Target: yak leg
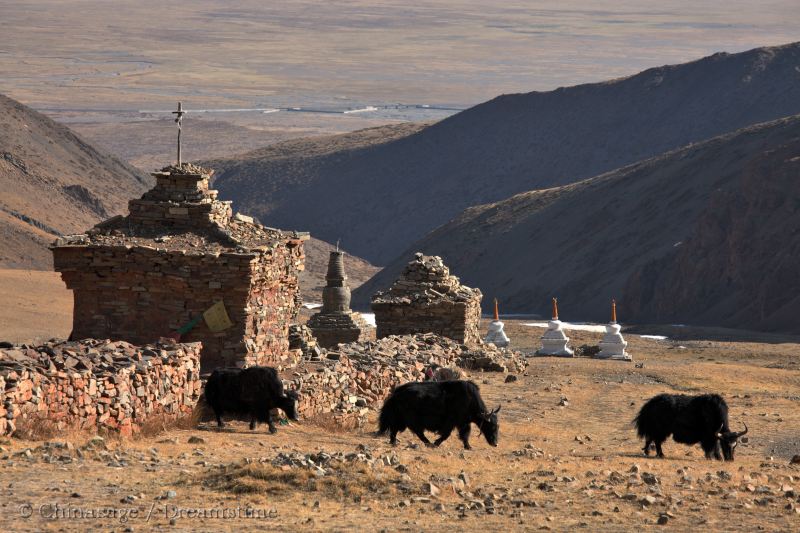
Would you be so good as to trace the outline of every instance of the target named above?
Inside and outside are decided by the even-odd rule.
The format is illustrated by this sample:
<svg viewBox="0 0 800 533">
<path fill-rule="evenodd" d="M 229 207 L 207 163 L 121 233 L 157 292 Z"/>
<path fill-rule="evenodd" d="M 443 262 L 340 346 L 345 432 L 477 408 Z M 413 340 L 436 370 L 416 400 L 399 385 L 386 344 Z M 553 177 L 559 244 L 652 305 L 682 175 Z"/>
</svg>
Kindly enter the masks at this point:
<svg viewBox="0 0 800 533">
<path fill-rule="evenodd" d="M 468 441 L 470 436 L 471 428 L 470 423 L 466 424 L 458 428 L 459 435 L 459 439 L 463 442 L 465 449 L 470 450 L 471 448 Z"/>
<path fill-rule="evenodd" d="M 443 431 L 438 438 L 434 441 L 433 446 L 437 447 L 449 437 L 451 433 L 453 428 L 450 428 Z"/>
<path fill-rule="evenodd" d="M 218 427 L 224 427 L 225 425 L 221 418 L 223 414 L 221 410 L 217 411 L 218 410 L 215 410 L 216 422 L 217 420 Z"/>
<path fill-rule="evenodd" d="M 269 431 L 271 434 L 275 434 L 277 431 L 277 429 L 274 422 L 274 419 L 272 410 L 270 410 L 267 415 Z"/>
<path fill-rule="evenodd" d="M 257 420 L 255 411 L 251 411 L 251 418 L 249 426 L 249 428 L 251 431 L 256 429 L 257 425 Z"/>
<path fill-rule="evenodd" d="M 718 460 L 722 459 L 721 453 L 720 446 L 718 439 L 714 438 L 701 441 L 701 446 L 704 451 L 706 459 L 711 459 L 712 457 Z"/>
<path fill-rule="evenodd" d="M 390 428 L 390 444 L 394 447 L 397 443 L 397 435 L 398 431 L 396 429 L 392 428 L 391 430 Z"/>
<path fill-rule="evenodd" d="M 425 435 L 423 429 L 418 429 L 412 428 L 412 430 L 424 444 L 428 447 L 432 447 L 433 445 Z"/>
<path fill-rule="evenodd" d="M 656 441 L 655 444 L 656 451 L 657 455 L 657 457 L 662 458 L 664 458 L 664 454 L 661 446 L 663 442 L 664 441 Z"/>
<path fill-rule="evenodd" d="M 645 445 L 643 449 L 645 456 L 649 456 L 651 444 L 652 444 L 652 440 L 651 439 L 647 439 L 645 443 Z"/>
</svg>

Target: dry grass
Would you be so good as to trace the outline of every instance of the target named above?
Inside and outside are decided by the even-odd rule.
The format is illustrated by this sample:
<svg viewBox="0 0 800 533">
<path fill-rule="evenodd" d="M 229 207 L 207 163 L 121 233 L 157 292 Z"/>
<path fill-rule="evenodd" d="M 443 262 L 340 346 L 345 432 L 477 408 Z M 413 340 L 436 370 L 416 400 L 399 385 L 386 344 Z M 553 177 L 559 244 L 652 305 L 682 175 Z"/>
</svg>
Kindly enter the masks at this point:
<svg viewBox="0 0 800 533">
<path fill-rule="evenodd" d="M 349 463 L 341 463 L 329 468 L 325 476 L 317 476 L 312 470 L 296 467 L 277 467 L 267 463 L 245 463 L 226 466 L 201 478 L 203 485 L 218 491 L 236 494 L 285 495 L 301 492 L 319 493 L 320 496 L 335 500 L 361 501 L 364 497 L 381 498 L 397 495 L 400 476 L 391 469 L 378 467 L 373 468 L 365 464 Z"/>
</svg>

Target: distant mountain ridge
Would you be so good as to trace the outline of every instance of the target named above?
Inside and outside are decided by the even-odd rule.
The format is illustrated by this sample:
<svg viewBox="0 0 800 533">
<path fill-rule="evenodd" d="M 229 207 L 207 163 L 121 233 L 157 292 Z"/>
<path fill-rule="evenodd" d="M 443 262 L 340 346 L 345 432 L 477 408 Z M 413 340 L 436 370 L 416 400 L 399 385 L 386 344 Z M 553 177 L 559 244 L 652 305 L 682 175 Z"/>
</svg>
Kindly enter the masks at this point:
<svg viewBox="0 0 800 533">
<path fill-rule="evenodd" d="M 266 223 L 280 227 L 302 227 L 332 243 L 341 238 L 353 252 L 378 264 L 387 264 L 402 249 L 472 205 L 498 201 L 524 191 L 570 183 L 750 125 L 800 113 L 800 42 L 733 54 L 719 53 L 690 63 L 652 68 L 631 77 L 541 92 L 500 96 L 422 129 L 396 127 L 366 130 L 353 134 L 286 143 L 241 156 L 207 163 L 218 170 L 215 186 L 241 210 L 256 215 Z"/>
<path fill-rule="evenodd" d="M 0 196 L 0 267 L 49 269 L 53 261 L 47 247 L 57 234 L 82 232 L 103 219 L 126 211 L 128 199 L 139 195 L 149 187 L 149 176 L 109 154 L 91 146 L 66 127 L 6 96 L 0 95 L 0 188 L 3 192 Z"/>
<path fill-rule="evenodd" d="M 677 150 L 580 182 L 555 188 L 525 192 L 499 202 L 469 208 L 410 247 L 353 294 L 354 306 L 366 308 L 373 293 L 390 285 L 415 251 L 441 256 L 466 285 L 479 287 L 485 295 L 484 310 L 496 296 L 503 312 L 533 312 L 548 317 L 550 297 L 558 297 L 563 320 L 608 322 L 611 298 L 617 298 L 620 320 L 627 323 L 684 323 L 800 333 L 800 190 L 800 115 L 754 126 Z"/>
<path fill-rule="evenodd" d="M 152 178 L 147 174 L 88 144 L 66 127 L 16 101 L 0 95 L 0 235 L 0 268 L 25 268 L 47 270 L 52 269 L 52 257 L 48 247 L 59 234 L 82 233 L 97 223 L 114 215 L 126 213 L 128 200 L 139 196 L 150 187 Z M 320 301 L 331 245 L 313 237 L 306 245 L 306 269 L 299 275 L 303 296 L 310 301 Z M 345 260 L 351 286 L 357 286 L 377 272 L 378 268 L 355 256 L 347 255 Z"/>
</svg>

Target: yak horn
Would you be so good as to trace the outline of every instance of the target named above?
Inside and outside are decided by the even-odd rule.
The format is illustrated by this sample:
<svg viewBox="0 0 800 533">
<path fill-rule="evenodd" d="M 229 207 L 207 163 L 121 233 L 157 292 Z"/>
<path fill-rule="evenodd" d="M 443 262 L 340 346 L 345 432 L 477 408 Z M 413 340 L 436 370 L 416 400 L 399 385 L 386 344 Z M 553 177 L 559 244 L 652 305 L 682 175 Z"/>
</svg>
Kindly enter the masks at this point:
<svg viewBox="0 0 800 533">
<path fill-rule="evenodd" d="M 723 434 L 721 432 L 724 426 L 724 422 L 720 427 L 716 433 L 716 438 L 719 439 L 723 438 Z"/>
<path fill-rule="evenodd" d="M 744 431 L 736 433 L 736 436 L 737 438 L 742 436 L 748 433 L 748 428 L 746 424 L 747 423 L 743 423 L 745 428 Z"/>
</svg>

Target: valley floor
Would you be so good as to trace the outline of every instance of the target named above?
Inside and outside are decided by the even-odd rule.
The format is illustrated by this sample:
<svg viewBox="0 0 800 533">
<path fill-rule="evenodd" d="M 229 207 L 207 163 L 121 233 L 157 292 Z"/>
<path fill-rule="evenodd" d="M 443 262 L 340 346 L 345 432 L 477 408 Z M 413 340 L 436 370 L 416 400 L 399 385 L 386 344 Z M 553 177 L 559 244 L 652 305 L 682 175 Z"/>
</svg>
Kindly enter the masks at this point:
<svg viewBox="0 0 800 533">
<path fill-rule="evenodd" d="M 630 363 L 581 359 L 534 358 L 525 374 L 509 384 L 501 374 L 472 374 L 489 406 L 502 405 L 500 447 L 490 448 L 474 428 L 471 451 L 464 451 L 454 435 L 438 449 L 426 449 L 408 432 L 401 434 L 397 448 L 389 446 L 387 437 L 374 437 L 375 413 L 366 427 L 349 431 L 335 429 L 320 420 L 282 426 L 274 436 L 261 427 L 251 433 L 243 422 L 234 422 L 221 432 L 207 423 L 129 440 L 108 439 L 105 444 L 84 445 L 91 436 L 78 434 L 54 435 L 48 440 L 7 439 L 0 442 L 0 530 L 77 530 L 100 529 L 233 530 L 257 527 L 268 529 L 421 531 L 455 527 L 467 530 L 558 530 L 613 531 L 660 528 L 659 520 L 673 530 L 791 531 L 800 528 L 800 465 L 790 465 L 791 456 L 800 453 L 800 363 L 797 344 L 642 339 L 629 334 L 630 350 L 642 368 Z M 665 443 L 666 459 L 645 458 L 630 422 L 643 401 L 658 392 L 721 392 L 729 403 L 733 429 L 750 426 L 748 441 L 738 447 L 735 463 L 707 461 L 699 448 Z M 271 466 L 279 454 L 318 454 L 355 454 L 343 466 L 332 460 L 324 477 L 303 466 Z M 510 321 L 507 328 L 512 339 L 531 345 L 542 330 Z M 261 518 L 196 517 L 251 506 Z M 93 511 L 135 509 L 140 515 L 99 519 L 85 517 Z M 600 333 L 572 331 L 573 345 L 597 344 Z M 62 449 L 46 442 L 71 442 Z M 432 497 L 429 482 L 441 491 Z M 467 485 L 458 480 L 463 471 Z"/>
</svg>

